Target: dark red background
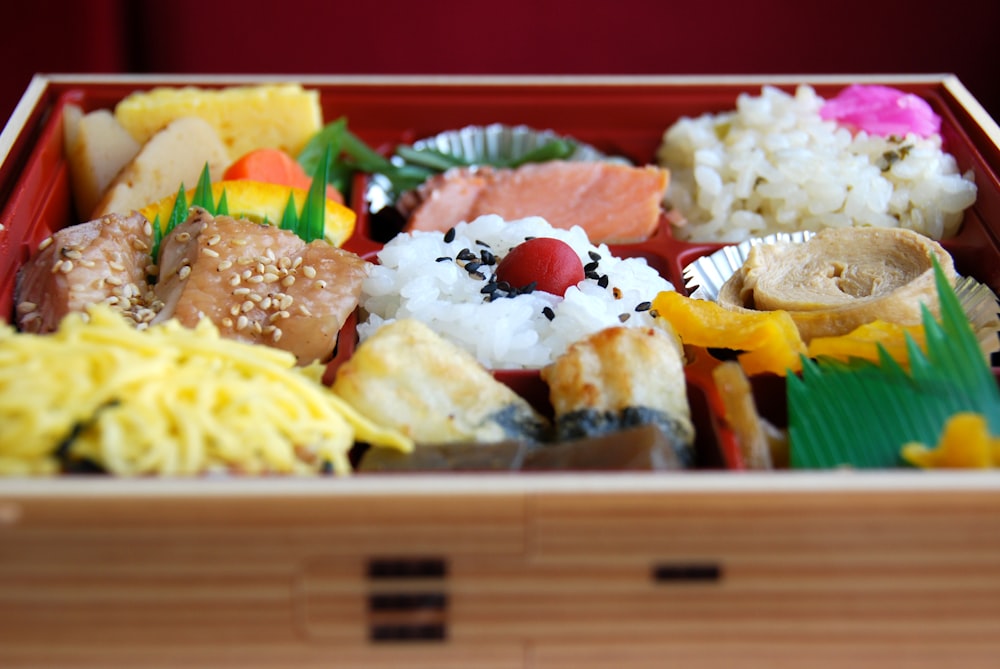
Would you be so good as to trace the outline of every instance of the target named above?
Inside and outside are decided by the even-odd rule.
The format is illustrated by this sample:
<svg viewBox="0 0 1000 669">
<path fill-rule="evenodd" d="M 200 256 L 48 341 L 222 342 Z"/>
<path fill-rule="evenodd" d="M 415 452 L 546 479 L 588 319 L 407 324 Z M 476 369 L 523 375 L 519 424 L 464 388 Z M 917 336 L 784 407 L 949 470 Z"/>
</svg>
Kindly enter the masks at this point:
<svg viewBox="0 0 1000 669">
<path fill-rule="evenodd" d="M 747 0 L 736 2 L 629 0 L 510 0 L 504 4 L 466 0 L 358 0 L 354 2 L 194 0 L 31 0 L 5 3 L 0 13 L 5 34 L 0 46 L 0 118 L 7 119 L 33 73 L 93 73 L 434 74 L 811 74 L 955 73 L 995 118 L 1000 117 L 1000 77 L 997 72 L 1000 38 L 1000 4 L 997 0 L 889 2 L 846 0 L 831 3 L 796 0 Z"/>
</svg>

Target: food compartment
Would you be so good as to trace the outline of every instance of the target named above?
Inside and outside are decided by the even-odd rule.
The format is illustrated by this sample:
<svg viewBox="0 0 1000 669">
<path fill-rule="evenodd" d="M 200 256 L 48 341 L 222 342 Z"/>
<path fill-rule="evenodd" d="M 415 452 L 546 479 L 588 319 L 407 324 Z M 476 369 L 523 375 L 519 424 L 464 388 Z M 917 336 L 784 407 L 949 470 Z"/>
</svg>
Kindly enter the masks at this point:
<svg viewBox="0 0 1000 669">
<path fill-rule="evenodd" d="M 758 93 L 759 84 L 712 87 L 680 86 L 665 90 L 623 86 L 613 92 L 585 85 L 533 90 L 529 93 L 515 86 L 427 89 L 405 86 L 370 87 L 350 85 L 321 90 L 326 120 L 347 115 L 360 137 L 386 154 L 393 146 L 450 129 L 478 123 L 524 123 L 583 140 L 610 154 L 621 154 L 638 164 L 652 162 L 663 131 L 680 116 L 730 109 L 739 92 Z M 16 270 L 42 238 L 73 220 L 66 165 L 62 157 L 61 106 L 71 101 L 88 109 L 111 106 L 120 97 L 138 86 L 103 86 L 59 90 L 21 178 L 0 219 L 8 230 L 2 245 L 4 276 L 0 305 L 6 318 L 12 311 L 11 297 Z M 962 168 L 974 171 L 980 189 L 976 205 L 968 211 L 958 236 L 943 243 L 954 256 L 959 272 L 974 276 L 995 289 L 1000 285 L 1000 270 L 992 260 L 998 251 L 997 238 L 989 222 L 997 218 L 1000 198 L 993 165 L 995 154 L 981 149 L 970 140 L 977 127 L 957 115 L 938 88 L 913 84 L 911 88 L 927 98 L 944 119 L 945 149 L 953 152 Z M 744 465 L 734 436 L 723 417 L 721 405 L 710 376 L 711 360 L 687 373 L 688 395 L 696 428 L 697 468 L 741 469 Z M 681 293 L 687 293 L 683 269 L 700 257 L 718 251 L 723 244 L 685 242 L 675 238 L 665 215 L 653 235 L 643 243 L 611 245 L 612 254 L 624 258 L 642 257 Z M 358 175 L 353 181 L 351 205 L 359 216 L 355 233 L 345 247 L 370 258 L 391 236 L 391 227 L 378 228 L 364 198 L 366 177 Z M 752 378 L 754 399 L 763 416 L 780 428 L 787 424 L 783 381 L 779 378 Z M 498 372 L 496 376 L 543 411 L 551 411 L 538 374 Z M 325 378 L 331 379 L 334 371 L 354 351 L 356 319 L 349 320 Z M 815 86 L 819 94 L 833 94 L 840 85 Z"/>
</svg>

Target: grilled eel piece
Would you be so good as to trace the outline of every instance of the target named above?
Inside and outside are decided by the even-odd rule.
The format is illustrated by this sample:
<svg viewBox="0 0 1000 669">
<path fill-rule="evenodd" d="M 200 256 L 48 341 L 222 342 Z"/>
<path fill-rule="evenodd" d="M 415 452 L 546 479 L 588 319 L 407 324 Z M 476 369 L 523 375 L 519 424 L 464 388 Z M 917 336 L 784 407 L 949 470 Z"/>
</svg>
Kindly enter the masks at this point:
<svg viewBox="0 0 1000 669">
<path fill-rule="evenodd" d="M 550 389 L 550 400 L 554 409 L 556 439 L 561 441 L 595 436 L 640 425 L 651 424 L 658 426 L 672 443 L 684 467 L 694 465 L 693 441 L 694 437 L 681 349 L 676 339 L 662 328 L 640 328 L 612 327 L 590 335 L 572 344 L 563 355 L 540 372 Z"/>
<path fill-rule="evenodd" d="M 332 385 L 334 392 L 371 420 L 400 431 L 419 444 L 444 443 L 460 441 L 493 442 L 509 439 L 543 440 L 548 430 L 548 421 L 509 388 L 495 379 L 473 356 L 448 341 L 417 320 L 401 319 L 385 325 L 358 346 L 351 358 L 338 368 Z"/>
</svg>

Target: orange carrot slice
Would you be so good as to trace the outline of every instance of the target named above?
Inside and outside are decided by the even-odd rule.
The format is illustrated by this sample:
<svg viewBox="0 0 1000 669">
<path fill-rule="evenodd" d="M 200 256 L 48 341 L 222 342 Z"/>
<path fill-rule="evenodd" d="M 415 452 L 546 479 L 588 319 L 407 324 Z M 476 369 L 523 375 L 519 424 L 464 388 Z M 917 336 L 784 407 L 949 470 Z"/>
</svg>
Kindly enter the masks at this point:
<svg viewBox="0 0 1000 669">
<path fill-rule="evenodd" d="M 223 176 L 223 180 L 246 180 L 283 185 L 306 190 L 310 187 L 312 180 L 299 163 L 285 151 L 275 148 L 259 148 L 242 155 L 226 169 Z M 343 205 L 343 197 L 334 186 L 328 184 L 327 197 Z"/>
</svg>

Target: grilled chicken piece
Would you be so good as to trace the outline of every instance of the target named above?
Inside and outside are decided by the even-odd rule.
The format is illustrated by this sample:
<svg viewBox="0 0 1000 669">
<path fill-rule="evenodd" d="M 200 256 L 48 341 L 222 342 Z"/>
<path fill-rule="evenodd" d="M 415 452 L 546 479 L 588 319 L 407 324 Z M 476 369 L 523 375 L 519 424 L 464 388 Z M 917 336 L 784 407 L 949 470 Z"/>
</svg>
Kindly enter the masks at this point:
<svg viewBox="0 0 1000 669">
<path fill-rule="evenodd" d="M 174 317 L 191 328 L 204 316 L 217 325 L 222 336 L 246 342 L 267 344 L 294 353 L 300 365 L 327 359 L 333 352 L 340 329 L 357 306 L 363 278 L 367 275 L 368 263 L 357 255 L 318 240 L 307 245 L 292 232 L 227 216 L 214 216 L 196 208 L 188 220 L 176 227 L 162 242 L 156 295 L 164 304 L 154 323 Z"/>
<path fill-rule="evenodd" d="M 552 364 L 542 369 L 541 374 L 550 387 L 550 400 L 554 409 L 556 435 L 559 440 L 589 437 L 643 424 L 653 424 L 659 427 L 673 444 L 679 458 L 685 466 L 692 466 L 694 432 L 688 400 L 681 348 L 676 339 L 661 329 L 614 327 L 597 332 L 574 343 Z"/>
<path fill-rule="evenodd" d="M 457 441 L 494 442 L 506 439 L 541 440 L 547 431 L 548 422 L 524 400 L 505 385 L 499 382 L 468 353 L 445 339 L 417 320 L 401 319 L 384 325 L 358 347 L 353 356 L 337 370 L 332 390 L 362 414 L 379 424 L 398 430 L 418 443 L 443 443 Z"/>
<path fill-rule="evenodd" d="M 96 303 L 107 303 L 138 323 L 148 323 L 155 315 L 156 305 L 147 282 L 147 274 L 151 269 L 152 227 L 139 213 L 128 216 L 110 214 L 101 218 L 62 229 L 41 243 L 37 252 L 19 273 L 16 290 L 16 325 L 25 332 L 45 333 L 54 331 L 64 316 L 72 312 L 79 312 Z"/>
<path fill-rule="evenodd" d="M 566 229 L 579 224 L 595 243 L 632 243 L 646 240 L 653 234 L 660 220 L 661 205 L 669 180 L 669 173 L 664 169 L 650 166 L 638 167 L 603 161 L 550 161 L 524 165 L 515 169 L 457 168 L 430 179 L 409 199 L 418 201 L 409 217 L 405 230 L 430 230 L 445 231 L 462 221 L 471 221 L 481 215 L 497 214 L 508 221 L 532 216 L 542 216 L 554 227 Z"/>
</svg>

